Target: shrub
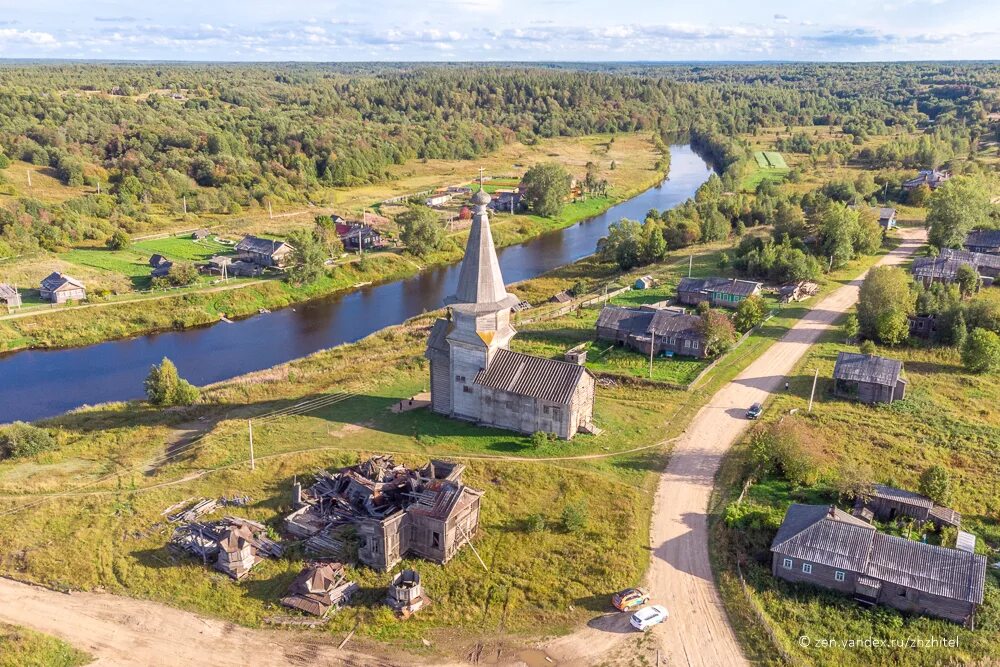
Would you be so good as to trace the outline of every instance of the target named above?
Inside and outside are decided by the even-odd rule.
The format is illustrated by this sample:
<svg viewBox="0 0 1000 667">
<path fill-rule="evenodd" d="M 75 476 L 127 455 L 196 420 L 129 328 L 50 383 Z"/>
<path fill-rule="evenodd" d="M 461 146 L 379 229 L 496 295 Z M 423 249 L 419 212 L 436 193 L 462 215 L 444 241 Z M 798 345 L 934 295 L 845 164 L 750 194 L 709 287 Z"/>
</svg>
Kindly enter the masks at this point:
<svg viewBox="0 0 1000 667">
<path fill-rule="evenodd" d="M 949 472 L 943 467 L 939 465 L 935 465 L 925 470 L 920 477 L 919 488 L 920 492 L 938 504 L 942 505 L 946 505 L 950 502 L 951 496 L 951 480 Z"/>
<path fill-rule="evenodd" d="M 122 230 L 117 230 L 106 240 L 106 247 L 111 250 L 122 250 L 128 247 L 130 240 L 128 234 Z"/>
<path fill-rule="evenodd" d="M 16 458 L 34 455 L 54 448 L 56 443 L 47 430 L 22 422 L 17 422 L 0 430 L 0 457 L 12 457 Z"/>
<path fill-rule="evenodd" d="M 144 384 L 146 395 L 151 404 L 164 406 L 183 405 L 190 405 L 197 401 L 200 394 L 199 390 L 184 379 L 180 378 L 175 365 L 169 359 L 164 358 L 159 366 L 154 365 L 146 379 Z"/>
<path fill-rule="evenodd" d="M 539 513 L 536 513 L 528 516 L 525 521 L 526 530 L 530 533 L 537 533 L 542 532 L 545 528 L 545 519 L 543 515 Z"/>
<path fill-rule="evenodd" d="M 545 432 L 541 431 L 535 431 L 530 438 L 532 446 L 537 448 L 545 445 L 549 442 L 550 438 L 549 434 Z"/>
<path fill-rule="evenodd" d="M 562 513 L 562 523 L 565 530 L 569 532 L 579 532 L 585 529 L 588 521 L 588 510 L 585 502 L 582 501 L 566 505 Z"/>
<path fill-rule="evenodd" d="M 872 340 L 865 340 L 859 345 L 859 350 L 862 354 L 869 355 L 875 355 L 877 352 L 877 348 L 875 344 Z"/>
<path fill-rule="evenodd" d="M 767 313 L 767 308 L 763 299 L 757 295 L 752 295 L 739 303 L 735 314 L 734 323 L 736 327 L 740 332 L 744 332 L 748 331 L 763 321 Z"/>
<path fill-rule="evenodd" d="M 968 371 L 975 373 L 985 373 L 1000 370 L 1000 336 L 993 332 L 980 328 L 975 328 L 968 336 L 961 351 L 962 361 Z"/>
</svg>

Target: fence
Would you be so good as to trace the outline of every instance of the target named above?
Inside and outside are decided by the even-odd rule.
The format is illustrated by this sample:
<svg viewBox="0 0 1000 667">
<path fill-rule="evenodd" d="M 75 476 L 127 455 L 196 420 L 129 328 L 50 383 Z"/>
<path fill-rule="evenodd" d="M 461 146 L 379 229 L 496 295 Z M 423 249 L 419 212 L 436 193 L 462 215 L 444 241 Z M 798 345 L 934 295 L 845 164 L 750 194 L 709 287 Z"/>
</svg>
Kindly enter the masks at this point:
<svg viewBox="0 0 1000 667">
<path fill-rule="evenodd" d="M 786 664 L 793 665 L 797 664 L 802 661 L 797 660 L 789 654 L 779 636 L 772 627 L 770 621 L 759 608 L 756 601 L 753 597 L 751 590 L 744 578 L 740 564 L 736 561 L 736 567 L 741 589 L 748 607 L 753 613 L 759 626 L 767 636 L 770 641 L 772 646 L 778 653 Z"/>
</svg>

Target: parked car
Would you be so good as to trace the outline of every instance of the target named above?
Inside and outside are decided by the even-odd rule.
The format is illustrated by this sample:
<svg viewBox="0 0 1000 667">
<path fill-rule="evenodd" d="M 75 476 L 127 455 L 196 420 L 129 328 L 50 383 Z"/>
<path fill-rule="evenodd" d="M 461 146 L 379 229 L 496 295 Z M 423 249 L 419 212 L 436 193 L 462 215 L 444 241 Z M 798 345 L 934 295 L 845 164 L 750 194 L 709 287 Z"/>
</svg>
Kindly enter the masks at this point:
<svg viewBox="0 0 1000 667">
<path fill-rule="evenodd" d="M 746 411 L 746 418 L 752 420 L 757 420 L 762 413 L 764 407 L 759 403 L 755 403 Z"/>
<path fill-rule="evenodd" d="M 612 603 L 614 607 L 623 612 L 645 605 L 649 600 L 649 593 L 645 590 L 641 588 L 629 588 L 616 593 L 612 598 Z"/>
<path fill-rule="evenodd" d="M 668 611 L 665 607 L 658 605 L 654 605 L 644 608 L 634 613 L 630 620 L 632 626 L 641 631 L 645 631 L 654 626 L 666 620 L 669 616 Z"/>
</svg>

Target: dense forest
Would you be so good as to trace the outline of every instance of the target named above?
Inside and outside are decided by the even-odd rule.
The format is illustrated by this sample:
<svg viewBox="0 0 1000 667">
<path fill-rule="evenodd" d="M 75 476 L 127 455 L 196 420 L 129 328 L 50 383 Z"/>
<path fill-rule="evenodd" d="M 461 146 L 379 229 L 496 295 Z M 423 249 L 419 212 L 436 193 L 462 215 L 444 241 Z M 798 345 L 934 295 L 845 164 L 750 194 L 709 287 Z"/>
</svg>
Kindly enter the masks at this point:
<svg viewBox="0 0 1000 667">
<path fill-rule="evenodd" d="M 998 107 L 995 91 L 1000 87 L 1000 67 L 983 64 L 628 66 L 518 66 L 65 64 L 6 64 L 0 70 L 0 169 L 14 158 L 49 167 L 64 184 L 104 189 L 54 206 L 23 198 L 0 209 L 0 256 L 37 247 L 56 249 L 84 239 L 101 239 L 144 219 L 153 204 L 174 211 L 235 213 L 273 201 L 316 201 L 327 187 L 359 185 L 388 179 L 390 165 L 431 158 L 475 158 L 514 140 L 530 144 L 541 138 L 608 132 L 647 131 L 665 138 L 692 135 L 695 145 L 724 171 L 746 156 L 734 136 L 776 126 L 841 126 L 848 139 L 816 143 L 806 132 L 786 139 L 818 160 L 863 160 L 872 167 L 934 167 L 964 153 L 981 137 L 1000 132 L 990 116 Z M 899 127 L 923 132 L 919 139 L 895 137 L 875 150 L 857 148 L 867 137 L 892 133 Z"/>
</svg>

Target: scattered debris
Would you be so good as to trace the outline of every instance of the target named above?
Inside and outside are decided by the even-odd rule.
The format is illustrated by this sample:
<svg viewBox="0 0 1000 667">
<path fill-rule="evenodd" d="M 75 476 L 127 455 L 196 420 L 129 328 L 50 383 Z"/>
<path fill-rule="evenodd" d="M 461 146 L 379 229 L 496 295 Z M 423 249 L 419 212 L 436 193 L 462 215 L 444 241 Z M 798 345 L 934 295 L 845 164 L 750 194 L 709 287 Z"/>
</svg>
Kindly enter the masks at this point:
<svg viewBox="0 0 1000 667">
<path fill-rule="evenodd" d="M 218 501 L 211 499 L 200 498 L 192 505 L 181 511 L 178 511 L 172 514 L 166 514 L 172 510 L 176 509 L 178 505 L 171 506 L 164 513 L 172 524 L 180 521 L 189 522 L 195 521 L 202 516 L 215 510 L 220 505 Z M 183 507 L 189 501 L 178 504 Z"/>
<path fill-rule="evenodd" d="M 171 548 L 199 557 L 206 563 L 210 563 L 217 569 L 235 579 L 241 579 L 257 564 L 266 557 L 277 558 L 283 554 L 282 547 L 265 536 L 265 525 L 250 520 L 228 516 L 221 520 L 211 523 L 187 522 L 177 527 L 170 540 Z"/>
<path fill-rule="evenodd" d="M 419 574 L 416 570 L 405 569 L 395 576 L 388 587 L 385 602 L 390 607 L 398 614 L 405 618 L 431 603 L 424 594 Z"/>
</svg>

